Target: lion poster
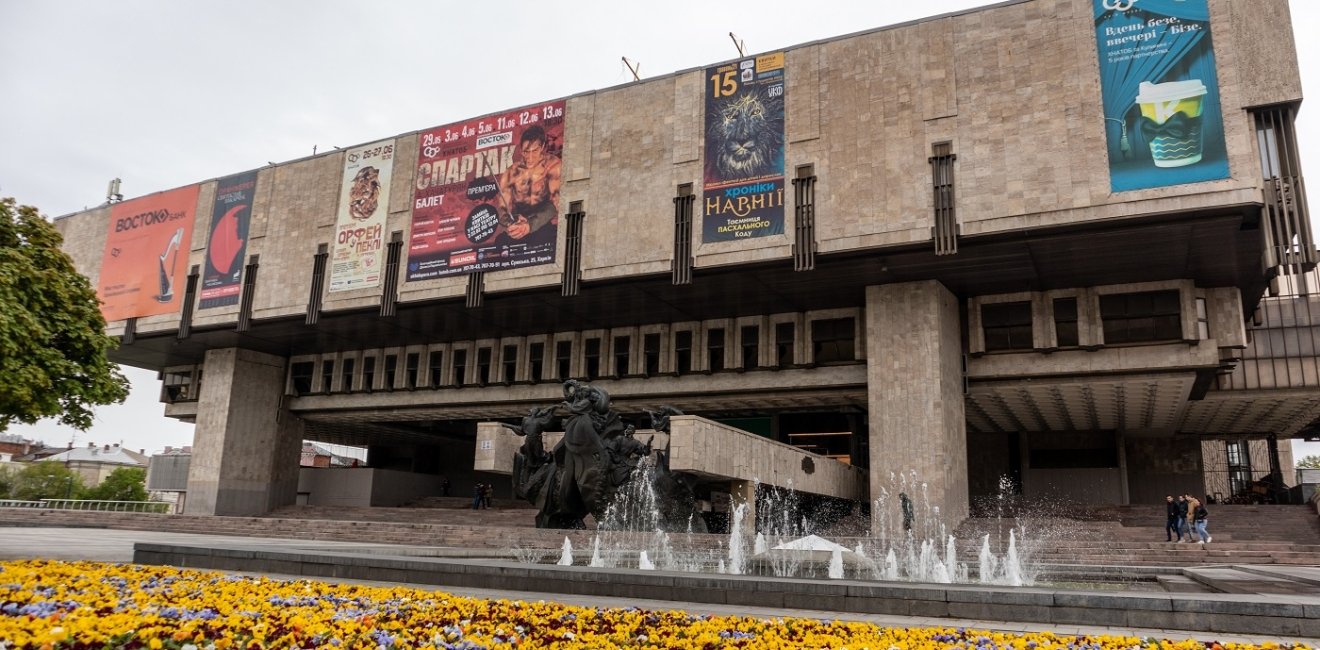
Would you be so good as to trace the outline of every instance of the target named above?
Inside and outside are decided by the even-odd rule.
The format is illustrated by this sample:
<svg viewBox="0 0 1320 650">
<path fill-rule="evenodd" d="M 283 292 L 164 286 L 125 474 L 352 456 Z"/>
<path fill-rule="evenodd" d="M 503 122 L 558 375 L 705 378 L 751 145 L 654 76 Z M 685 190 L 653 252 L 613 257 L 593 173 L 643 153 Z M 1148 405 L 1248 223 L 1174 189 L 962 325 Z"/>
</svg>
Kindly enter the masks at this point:
<svg viewBox="0 0 1320 650">
<path fill-rule="evenodd" d="M 702 234 L 705 243 L 782 234 L 784 230 L 784 103 L 785 99 L 784 54 L 780 52 L 752 57 L 706 69 L 705 79 L 705 154 Z"/>
<path fill-rule="evenodd" d="M 387 140 L 349 149 L 346 153 L 339 205 L 336 217 L 335 240 L 330 262 L 330 291 L 343 291 L 380 286 L 384 233 L 389 206 L 389 190 L 394 156 L 395 140 Z"/>
</svg>

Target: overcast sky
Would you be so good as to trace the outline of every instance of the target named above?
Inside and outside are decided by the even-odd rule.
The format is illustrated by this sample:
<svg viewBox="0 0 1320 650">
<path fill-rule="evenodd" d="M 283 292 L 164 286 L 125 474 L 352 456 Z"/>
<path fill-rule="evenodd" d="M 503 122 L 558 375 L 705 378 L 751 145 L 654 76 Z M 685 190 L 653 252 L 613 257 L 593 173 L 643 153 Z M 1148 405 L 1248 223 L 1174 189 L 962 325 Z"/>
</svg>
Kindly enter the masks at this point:
<svg viewBox="0 0 1320 650">
<path fill-rule="evenodd" d="M 44 0 L 40 2 L 0 2 L 0 196 L 13 196 L 53 217 L 104 203 L 107 181 L 118 176 L 128 198 L 301 157 L 336 146 L 348 146 L 629 81 L 621 56 L 640 63 L 643 78 L 706 65 L 738 56 L 727 33 L 736 32 L 752 53 L 992 3 L 974 0 L 947 0 L 802 3 L 798 1 L 637 3 L 613 1 L 454 3 L 431 1 L 353 2 L 338 0 L 197 2 Z M 126 368 L 134 389 L 126 405 L 98 409 L 96 426 L 84 433 L 51 424 L 11 427 L 11 432 L 57 445 L 118 442 L 151 452 L 192 442 L 193 426 L 164 418 L 155 373 Z M 1304 168 L 1320 174 L 1320 107 L 1305 106 L 1298 123 Z M 1305 94 L 1320 98 L 1320 42 L 1303 36 L 1297 43 Z M 1320 24 L 1320 2 L 1292 0 L 1293 31 L 1310 36 Z M 1320 442 L 1303 451 L 1320 454 Z"/>
</svg>

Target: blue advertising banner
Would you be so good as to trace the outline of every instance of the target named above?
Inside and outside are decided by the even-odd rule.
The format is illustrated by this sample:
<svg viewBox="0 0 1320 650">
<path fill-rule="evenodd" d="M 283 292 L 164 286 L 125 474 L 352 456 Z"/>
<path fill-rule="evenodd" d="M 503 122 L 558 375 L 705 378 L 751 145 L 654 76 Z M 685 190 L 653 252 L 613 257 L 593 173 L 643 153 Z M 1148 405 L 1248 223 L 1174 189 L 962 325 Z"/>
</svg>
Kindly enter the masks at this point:
<svg viewBox="0 0 1320 650">
<path fill-rule="evenodd" d="M 702 230 L 704 242 L 725 241 L 784 233 L 784 54 L 780 51 L 706 69 L 704 199 Z"/>
<path fill-rule="evenodd" d="M 239 304 L 241 278 L 257 175 L 255 170 L 218 180 L 200 294 L 199 309 L 205 309 Z"/>
<path fill-rule="evenodd" d="M 1229 174 L 1207 0 L 1093 0 L 1106 136 L 1112 191 L 1117 192 L 1229 178 Z"/>
</svg>

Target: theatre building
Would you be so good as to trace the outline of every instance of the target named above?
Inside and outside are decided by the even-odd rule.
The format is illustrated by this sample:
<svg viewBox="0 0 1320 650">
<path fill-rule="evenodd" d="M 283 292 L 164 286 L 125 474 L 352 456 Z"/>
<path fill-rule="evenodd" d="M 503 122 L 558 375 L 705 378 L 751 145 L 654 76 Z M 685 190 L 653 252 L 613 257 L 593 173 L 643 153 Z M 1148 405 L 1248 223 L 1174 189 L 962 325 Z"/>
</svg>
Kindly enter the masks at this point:
<svg viewBox="0 0 1320 650">
<path fill-rule="evenodd" d="M 296 501 L 302 440 L 366 446 L 366 463 L 337 476 L 386 502 L 438 493 L 442 475 L 461 496 L 476 482 L 495 482 L 502 497 L 511 436 L 490 425 L 563 400 L 561 380 L 577 378 L 606 389 L 623 417 L 647 429 L 643 408 L 679 407 L 669 443 L 674 467 L 702 477 L 701 499 L 715 505 L 759 482 L 865 502 L 900 475 L 926 483 L 929 502 L 960 518 L 1007 476 L 1020 493 L 1094 503 L 1151 503 L 1174 491 L 1230 498 L 1271 472 L 1291 483 L 1290 439 L 1320 434 L 1320 305 L 1312 272 L 1317 263 L 1293 127 L 1301 90 L 1287 0 L 1022 0 L 838 37 L 558 99 L 528 97 L 526 105 L 482 116 L 436 114 L 434 127 L 123 201 L 56 219 L 68 251 L 99 292 L 120 363 L 161 372 L 165 416 L 196 423 L 185 509 L 198 514 L 258 514 Z"/>
</svg>

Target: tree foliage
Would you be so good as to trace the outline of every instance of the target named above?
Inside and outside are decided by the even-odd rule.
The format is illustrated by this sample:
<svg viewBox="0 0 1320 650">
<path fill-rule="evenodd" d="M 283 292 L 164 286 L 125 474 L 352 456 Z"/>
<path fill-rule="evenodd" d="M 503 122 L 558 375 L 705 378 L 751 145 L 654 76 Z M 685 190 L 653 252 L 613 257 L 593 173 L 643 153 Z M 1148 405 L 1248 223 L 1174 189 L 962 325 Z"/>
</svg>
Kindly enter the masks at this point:
<svg viewBox="0 0 1320 650">
<path fill-rule="evenodd" d="M 14 478 L 11 497 L 15 499 L 27 500 L 75 498 L 81 498 L 84 490 L 84 485 L 80 475 L 71 470 L 62 463 L 54 461 L 28 463 Z"/>
<path fill-rule="evenodd" d="M 128 393 L 128 381 L 105 355 L 118 343 L 104 332 L 106 324 L 100 312 L 97 296 L 88 279 L 75 270 L 72 260 L 59 248 L 63 238 L 32 206 L 19 206 L 13 198 L 0 198 L 0 379 L 0 432 L 12 422 L 33 423 L 44 418 L 57 418 L 60 423 L 82 430 L 91 426 L 93 418 L 92 406 L 123 402 Z"/>
<path fill-rule="evenodd" d="M 7 466 L 0 466 L 0 499 L 5 499 L 14 498 L 11 496 L 17 471 L 17 470 Z"/>
<path fill-rule="evenodd" d="M 1307 455 L 1295 464 L 1297 468 L 1320 469 L 1320 455 Z"/>
<path fill-rule="evenodd" d="M 123 501 L 148 501 L 148 494 L 145 486 L 146 476 L 146 471 L 140 468 L 125 467 L 116 469 L 110 474 L 98 485 L 87 489 L 84 493 L 84 498 L 91 499 Z"/>
</svg>

